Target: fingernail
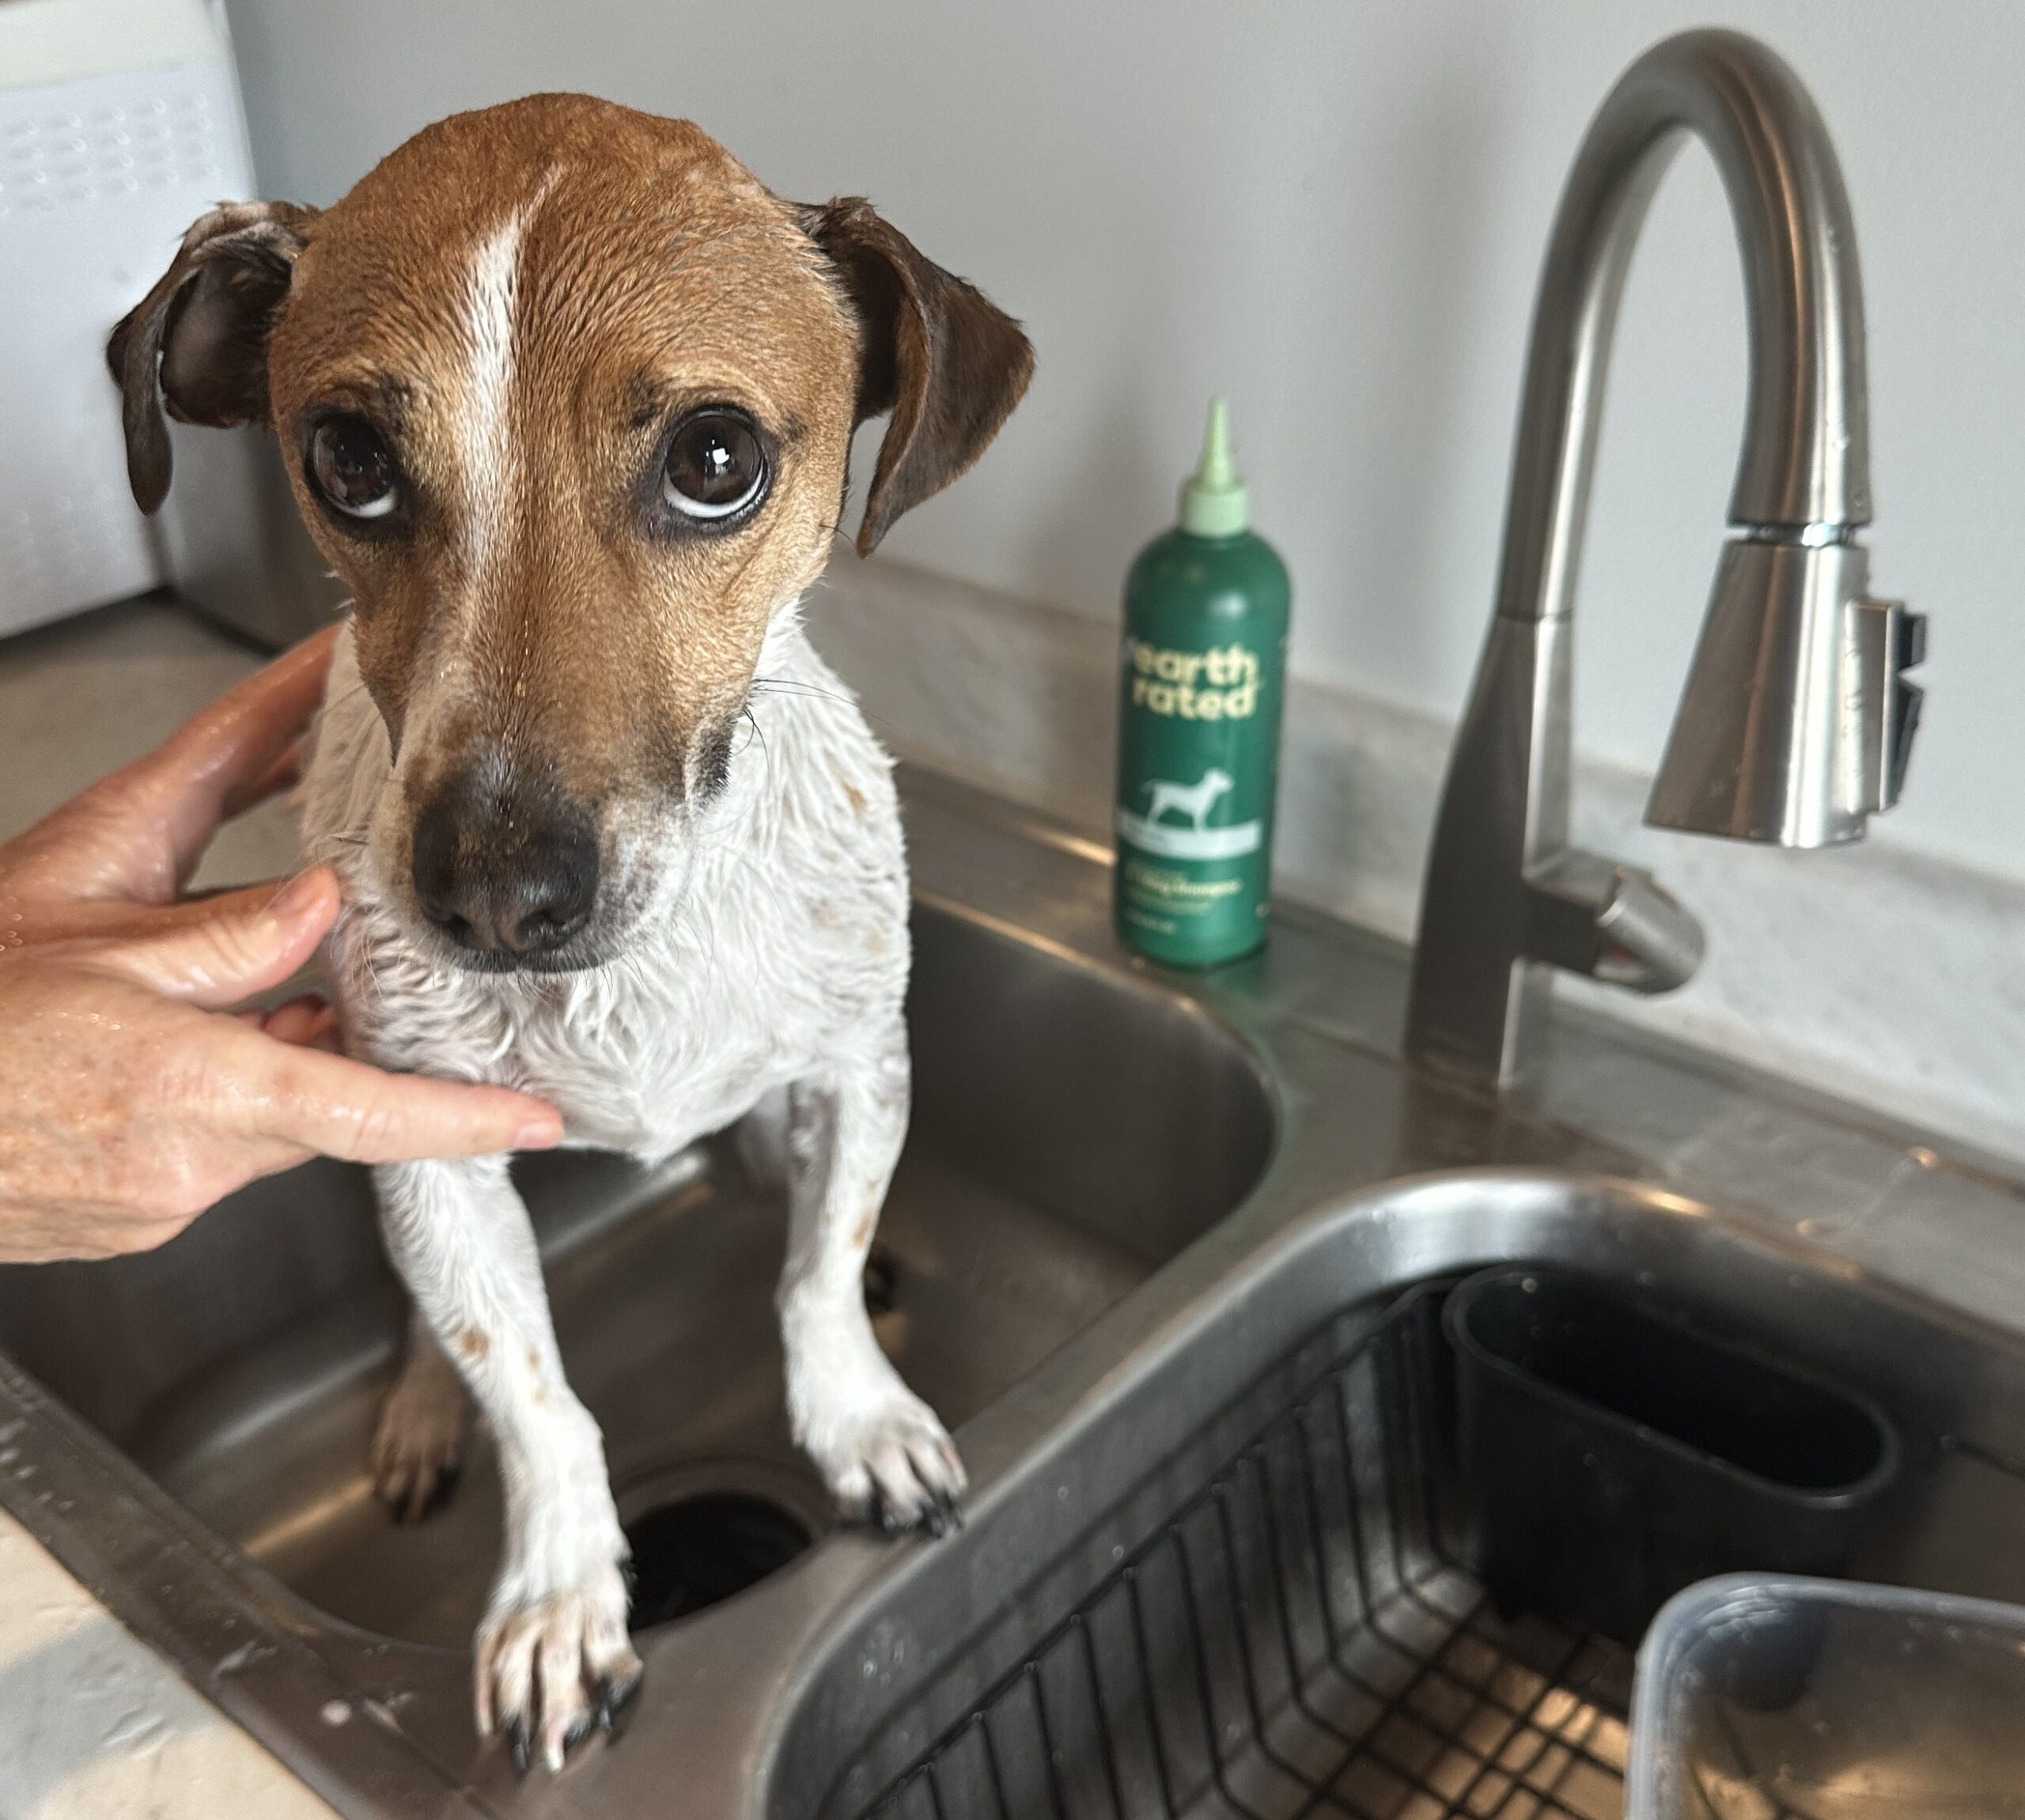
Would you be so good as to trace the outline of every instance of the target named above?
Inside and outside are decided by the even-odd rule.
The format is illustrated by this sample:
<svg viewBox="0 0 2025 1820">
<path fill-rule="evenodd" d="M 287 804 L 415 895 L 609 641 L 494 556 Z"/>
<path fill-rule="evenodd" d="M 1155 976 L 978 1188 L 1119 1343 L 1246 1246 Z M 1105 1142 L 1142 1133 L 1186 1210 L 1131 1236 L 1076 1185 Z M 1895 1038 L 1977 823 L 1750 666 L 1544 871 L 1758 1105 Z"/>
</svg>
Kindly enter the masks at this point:
<svg viewBox="0 0 2025 1820">
<path fill-rule="evenodd" d="M 270 900 L 268 906 L 271 914 L 281 921 L 290 921 L 301 912 L 318 894 L 317 884 L 313 872 L 304 872 L 288 880 Z"/>
<path fill-rule="evenodd" d="M 563 1133 L 560 1119 L 551 1114 L 529 1119 L 523 1123 L 517 1134 L 513 1148 L 522 1150 L 553 1148 L 560 1143 Z"/>
</svg>

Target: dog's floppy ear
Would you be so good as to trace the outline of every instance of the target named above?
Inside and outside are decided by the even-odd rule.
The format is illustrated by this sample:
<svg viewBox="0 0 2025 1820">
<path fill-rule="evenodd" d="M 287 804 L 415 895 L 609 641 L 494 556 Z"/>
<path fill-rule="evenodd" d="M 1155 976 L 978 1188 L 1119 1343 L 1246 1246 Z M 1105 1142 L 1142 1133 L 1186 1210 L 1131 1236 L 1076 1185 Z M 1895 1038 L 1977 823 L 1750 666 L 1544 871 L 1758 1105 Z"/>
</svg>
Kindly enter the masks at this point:
<svg viewBox="0 0 2025 1820">
<path fill-rule="evenodd" d="M 108 365 L 121 388 L 129 482 L 144 513 L 157 509 L 168 490 L 172 462 L 162 407 L 180 421 L 223 426 L 263 420 L 267 414 L 267 342 L 275 312 L 288 291 L 295 259 L 305 244 L 314 213 L 286 202 L 259 202 L 222 205 L 192 225 L 165 276 L 114 329 L 108 346 Z"/>
<path fill-rule="evenodd" d="M 859 317 L 862 331 L 857 415 L 858 422 L 890 410 L 892 419 L 883 440 L 857 542 L 860 554 L 869 554 L 898 516 L 959 478 L 977 460 L 1021 398 L 1032 373 L 1033 350 L 1017 324 L 969 285 L 929 260 L 861 198 L 846 198 L 802 210 L 803 225 L 835 268 Z"/>
</svg>

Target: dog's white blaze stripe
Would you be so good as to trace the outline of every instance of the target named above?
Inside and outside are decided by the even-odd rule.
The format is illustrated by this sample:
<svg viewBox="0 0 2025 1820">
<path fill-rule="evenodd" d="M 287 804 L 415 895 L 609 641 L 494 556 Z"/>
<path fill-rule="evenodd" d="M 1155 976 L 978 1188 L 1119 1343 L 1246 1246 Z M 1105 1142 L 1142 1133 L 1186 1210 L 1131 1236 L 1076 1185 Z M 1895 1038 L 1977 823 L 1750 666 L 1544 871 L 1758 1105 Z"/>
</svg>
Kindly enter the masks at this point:
<svg viewBox="0 0 2025 1820">
<path fill-rule="evenodd" d="M 490 555 L 494 528 L 511 511 L 518 467 L 511 422 L 514 358 L 517 276 L 526 210 L 516 210 L 479 245 L 466 280 L 462 311 L 467 365 L 457 426 L 467 494 L 465 526 L 471 572 L 482 585 Z"/>
</svg>

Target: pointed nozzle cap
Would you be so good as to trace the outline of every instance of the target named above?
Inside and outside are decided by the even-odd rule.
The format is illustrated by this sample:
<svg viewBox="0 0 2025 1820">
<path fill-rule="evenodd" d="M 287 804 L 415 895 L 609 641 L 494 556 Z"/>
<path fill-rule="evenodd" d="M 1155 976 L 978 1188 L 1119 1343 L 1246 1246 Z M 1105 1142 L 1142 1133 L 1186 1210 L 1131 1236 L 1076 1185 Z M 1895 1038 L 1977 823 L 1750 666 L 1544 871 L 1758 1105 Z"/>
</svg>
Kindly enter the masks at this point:
<svg viewBox="0 0 2025 1820">
<path fill-rule="evenodd" d="M 1230 453 L 1226 401 L 1221 396 L 1211 399 L 1202 454 L 1195 472 L 1185 482 L 1181 490 L 1179 524 L 1183 531 L 1203 537 L 1228 537 L 1246 530 L 1249 518 L 1247 486 L 1236 475 Z"/>
</svg>

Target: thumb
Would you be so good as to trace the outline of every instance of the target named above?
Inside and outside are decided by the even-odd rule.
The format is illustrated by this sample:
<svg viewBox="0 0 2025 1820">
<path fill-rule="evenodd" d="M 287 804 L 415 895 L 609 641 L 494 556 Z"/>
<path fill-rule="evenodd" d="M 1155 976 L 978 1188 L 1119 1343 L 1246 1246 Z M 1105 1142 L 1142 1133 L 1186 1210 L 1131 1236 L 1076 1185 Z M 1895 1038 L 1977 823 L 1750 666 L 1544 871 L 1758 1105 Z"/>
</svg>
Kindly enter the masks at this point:
<svg viewBox="0 0 2025 1820">
<path fill-rule="evenodd" d="M 97 958 L 98 964 L 168 997 L 208 1009 L 223 1009 L 286 980 L 308 960 L 336 917 L 340 898 L 335 875 L 328 867 L 318 865 L 290 880 L 265 902 L 249 902 L 240 894 L 221 901 L 216 914 L 195 918 L 155 934 L 117 943 Z"/>
</svg>

